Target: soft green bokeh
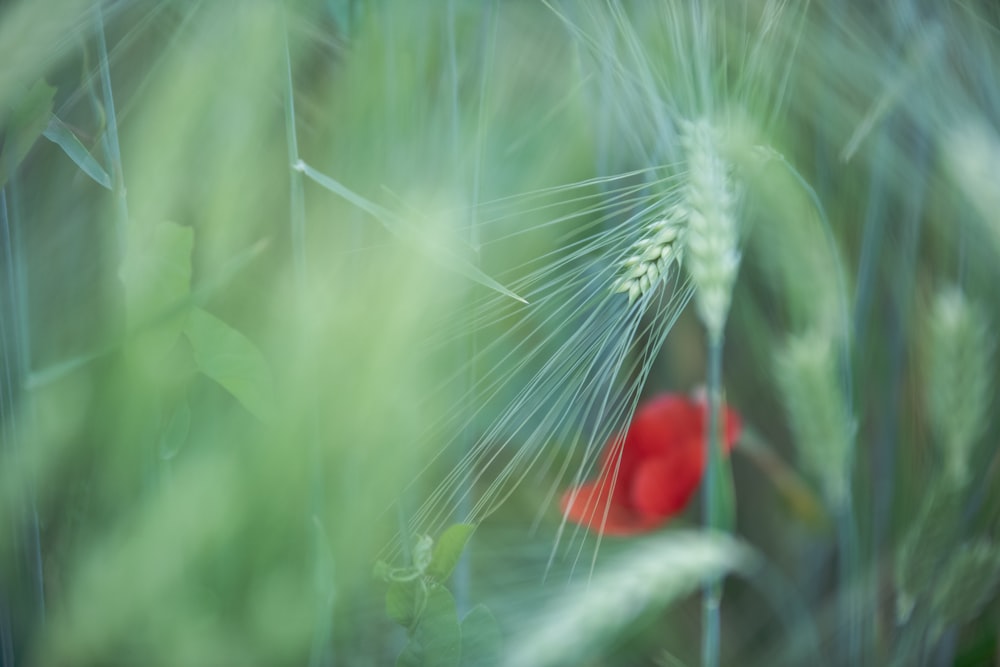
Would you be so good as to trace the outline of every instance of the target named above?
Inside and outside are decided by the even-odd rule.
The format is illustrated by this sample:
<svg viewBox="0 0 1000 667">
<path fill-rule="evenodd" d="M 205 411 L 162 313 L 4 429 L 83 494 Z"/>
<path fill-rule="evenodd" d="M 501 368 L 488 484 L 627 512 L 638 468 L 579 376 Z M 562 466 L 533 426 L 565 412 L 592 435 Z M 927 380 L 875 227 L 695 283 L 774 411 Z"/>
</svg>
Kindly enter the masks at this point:
<svg viewBox="0 0 1000 667">
<path fill-rule="evenodd" d="M 991 3 L 738 2 L 704 3 L 406 0 L 119 0 L 21 0 L 0 6 L 0 521 L 0 661 L 31 665 L 384 665 L 404 652 L 408 637 L 385 611 L 386 584 L 371 577 L 375 562 L 414 568 L 413 543 L 450 544 L 441 531 L 455 522 L 478 522 L 463 559 L 450 552 L 435 600 L 448 627 L 415 643 L 454 662 L 455 636 L 481 638 L 483 661 L 547 655 L 588 664 L 626 664 L 665 653 L 693 664 L 701 632 L 689 593 L 702 581 L 735 570 L 751 576 L 725 584 L 721 649 L 724 664 L 803 664 L 821 637 L 831 664 L 882 663 L 921 654 L 964 665 L 997 645 L 996 534 L 1000 512 L 992 323 L 999 321 L 995 175 L 1000 121 L 1000 19 Z M 733 451 L 737 541 L 674 530 L 697 523 L 697 502 L 650 545 L 589 534 L 559 517 L 560 492 L 588 477 L 641 398 L 664 390 L 689 392 L 704 380 L 706 345 L 682 271 L 652 286 L 644 303 L 612 289 L 651 222 L 683 198 L 690 176 L 678 134 L 693 120 L 721 128 L 719 177 L 731 180 L 741 258 L 725 330 L 724 400 L 739 411 L 771 465 Z M 794 513 L 779 493 L 786 489 L 854 511 L 837 534 Z M 956 330 L 926 316 L 924 304 L 953 283 L 976 309 Z M 942 459 L 961 458 L 962 490 L 938 503 Z M 964 610 L 954 596 L 974 577 L 993 585 Z M 831 576 L 847 535 L 854 560 Z M 597 587 L 572 598 L 565 587 L 592 579 Z M 919 543 L 954 557 L 915 558 Z M 746 570 L 748 542 L 765 568 Z M 920 532 L 941 513 L 949 530 Z"/>
</svg>

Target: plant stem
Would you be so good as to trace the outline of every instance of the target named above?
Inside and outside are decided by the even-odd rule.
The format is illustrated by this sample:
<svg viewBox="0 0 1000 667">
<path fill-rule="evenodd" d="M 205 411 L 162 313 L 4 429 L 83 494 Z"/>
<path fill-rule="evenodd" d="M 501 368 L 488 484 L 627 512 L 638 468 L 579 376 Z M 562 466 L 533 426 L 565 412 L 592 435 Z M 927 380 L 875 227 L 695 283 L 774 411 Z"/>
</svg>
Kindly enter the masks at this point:
<svg viewBox="0 0 1000 667">
<path fill-rule="evenodd" d="M 23 416 L 30 422 L 33 417 L 30 393 L 25 390 L 25 381 L 30 365 L 29 332 L 22 258 L 13 229 L 16 213 L 8 214 L 7 191 L 16 191 L 16 173 L 4 188 L 0 188 L 0 240 L 5 268 L 6 302 L 10 312 L 3 312 L 0 322 L 0 431 L 4 446 L 0 450 L 16 467 L 24 466 L 21 438 Z M 18 482 L 19 488 L 15 496 L 25 518 L 15 523 L 14 539 L 21 553 L 17 565 L 29 573 L 30 593 L 16 592 L 12 603 L 6 590 L 0 598 L 0 664 L 14 664 L 15 651 L 14 638 L 22 634 L 35 623 L 45 624 L 45 596 L 44 573 L 34 477 L 29 474 Z M 22 600 L 20 614 L 15 606 L 20 596 Z"/>
<path fill-rule="evenodd" d="M 302 172 L 292 167 L 300 161 L 298 148 L 295 118 L 294 93 L 287 24 L 285 30 L 285 47 L 286 83 L 284 111 L 285 115 L 286 137 L 289 160 L 290 190 L 290 221 L 293 262 L 296 279 L 301 287 L 305 279 L 305 218 L 304 185 Z"/>
<path fill-rule="evenodd" d="M 845 664 L 858 664 L 861 659 L 863 593 L 859 590 L 856 576 L 859 558 L 857 534 L 851 493 L 847 492 L 838 520 L 839 570 L 838 577 L 843 596 L 843 615 L 846 640 L 843 645 Z M 852 488 L 848 482 L 848 489 Z"/>
<path fill-rule="evenodd" d="M 306 415 L 309 422 L 307 434 L 312 470 L 309 514 L 314 525 L 312 551 L 315 590 L 314 611 L 314 632 L 310 655 L 309 666 L 316 667 L 334 663 L 331 643 L 334 591 L 332 565 L 323 529 L 324 517 L 322 509 L 325 505 L 322 451 L 319 445 L 319 427 L 315 410 Z M 294 276 L 297 288 L 303 291 L 307 282 L 307 267 L 305 251 L 306 224 L 303 174 L 293 167 L 300 161 L 297 139 L 291 57 L 288 36 L 288 6 L 284 10 L 284 27 L 285 83 L 284 106 L 286 137 L 289 162 L 290 190 L 290 230 Z"/>
<path fill-rule="evenodd" d="M 456 8 L 454 0 L 449 0 L 447 4 L 446 29 L 450 102 L 450 127 L 451 157 L 458 166 L 460 128 L 458 57 L 456 43 Z M 459 617 L 464 616 L 469 608 L 469 591 L 471 579 L 471 566 L 468 549 L 464 549 L 456 566 L 453 576 L 452 591 Z M 473 331 L 464 349 L 459 353 L 465 356 L 461 361 L 468 364 L 462 395 L 465 414 L 472 414 L 475 409 L 475 366 L 475 335 Z M 467 476 L 463 478 L 461 490 L 455 508 L 455 514 L 458 521 L 467 521 L 472 508 L 471 495 L 473 491 L 471 479 Z M 470 423 L 464 430 L 461 457 L 467 456 L 474 446 L 475 433 Z M 468 241 L 474 240 L 476 227 L 473 215 L 466 217 L 464 231 Z M 478 173 L 480 166 L 478 162 L 475 167 Z M 471 293 L 467 298 L 472 301 Z"/>
<path fill-rule="evenodd" d="M 721 501 L 721 490 L 724 483 L 721 467 L 721 378 L 723 337 L 721 333 L 709 331 L 707 382 L 708 435 L 707 441 L 706 474 L 703 484 L 704 514 L 703 521 L 704 527 L 710 530 L 725 530 L 727 522 L 724 515 L 726 509 Z M 717 667 L 719 663 L 720 647 L 720 610 L 722 594 L 722 581 L 718 580 L 707 583 L 703 589 L 703 604 L 702 667 Z"/>
</svg>

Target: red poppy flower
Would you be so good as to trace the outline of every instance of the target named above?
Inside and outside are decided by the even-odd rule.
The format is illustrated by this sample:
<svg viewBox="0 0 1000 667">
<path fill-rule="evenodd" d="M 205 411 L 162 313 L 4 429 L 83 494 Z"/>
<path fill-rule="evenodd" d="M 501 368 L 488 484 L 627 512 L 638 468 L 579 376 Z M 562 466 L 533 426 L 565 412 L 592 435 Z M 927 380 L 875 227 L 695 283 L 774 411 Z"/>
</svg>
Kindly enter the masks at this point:
<svg viewBox="0 0 1000 667">
<path fill-rule="evenodd" d="M 561 506 L 567 519 L 606 535 L 629 535 L 651 531 L 682 511 L 699 487 L 705 466 L 708 425 L 705 402 L 677 394 L 661 394 L 640 406 L 623 438 L 619 433 L 608 442 L 602 457 L 601 472 L 597 479 L 569 489 L 562 495 Z M 739 436 L 741 423 L 739 414 L 724 407 L 724 452 L 729 453 Z"/>
</svg>

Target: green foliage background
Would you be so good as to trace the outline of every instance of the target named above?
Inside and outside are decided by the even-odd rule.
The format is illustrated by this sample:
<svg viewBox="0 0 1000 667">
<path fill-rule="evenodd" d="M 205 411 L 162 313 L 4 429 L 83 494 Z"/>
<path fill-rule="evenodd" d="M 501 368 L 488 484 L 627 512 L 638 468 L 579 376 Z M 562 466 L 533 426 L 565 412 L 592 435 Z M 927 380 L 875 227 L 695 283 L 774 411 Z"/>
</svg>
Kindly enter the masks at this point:
<svg viewBox="0 0 1000 667">
<path fill-rule="evenodd" d="M 700 629 L 691 592 L 704 579 L 736 571 L 723 602 L 722 656 L 725 664 L 984 664 L 997 659 L 1000 568 L 995 336 L 1000 238 L 1000 16 L 992 2 L 745 2 L 704 3 L 345 0 L 211 2 L 206 0 L 0 1 L 0 417 L 0 651 L 3 665 L 382 665 L 406 656 L 407 632 L 385 613 L 386 583 L 370 574 L 377 560 L 413 568 L 415 540 L 470 518 L 481 521 L 451 580 L 430 586 L 436 601 L 450 594 L 471 629 L 489 606 L 506 646 L 540 646 L 546 627 L 583 633 L 579 643 L 517 658 L 542 664 L 694 664 Z M 557 496 L 589 467 L 639 397 L 703 384 L 706 346 L 693 309 L 636 315 L 606 289 L 617 258 L 640 233 L 636 211 L 670 198 L 683 174 L 680 123 L 705 116 L 732 129 L 731 159 L 744 187 L 743 259 L 726 336 L 725 387 L 749 430 L 734 459 L 738 542 L 701 542 L 686 533 L 660 544 L 595 538 L 560 522 Z M 573 596 L 566 587 L 593 579 L 609 595 Z M 678 318 L 661 350 L 657 341 L 668 313 Z M 697 524 L 693 510 L 675 525 Z"/>
</svg>

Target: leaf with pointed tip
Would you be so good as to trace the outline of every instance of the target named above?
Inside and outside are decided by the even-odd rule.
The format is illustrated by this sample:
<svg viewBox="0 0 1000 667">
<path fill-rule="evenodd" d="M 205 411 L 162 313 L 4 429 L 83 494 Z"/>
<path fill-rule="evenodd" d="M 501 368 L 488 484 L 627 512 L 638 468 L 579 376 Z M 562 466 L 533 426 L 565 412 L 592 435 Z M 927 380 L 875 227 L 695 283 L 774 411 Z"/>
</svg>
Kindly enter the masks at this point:
<svg viewBox="0 0 1000 667">
<path fill-rule="evenodd" d="M 275 398 L 271 369 L 263 355 L 253 343 L 241 333 L 213 315 L 200 308 L 193 308 L 188 318 L 185 333 L 193 348 L 196 365 L 201 372 L 216 382 L 236 398 L 246 409 L 263 422 L 268 422 L 273 414 Z"/>
<path fill-rule="evenodd" d="M 425 572 L 440 582 L 444 582 L 450 575 L 459 561 L 467 543 L 475 529 L 473 524 L 454 524 L 444 531 L 434 547 L 430 564 Z"/>
<path fill-rule="evenodd" d="M 43 134 L 46 138 L 60 147 L 64 152 L 87 176 L 106 189 L 112 189 L 112 183 L 111 178 L 107 172 L 93 155 L 80 141 L 68 126 L 67 127 L 54 113 L 50 117 Z"/>
</svg>

